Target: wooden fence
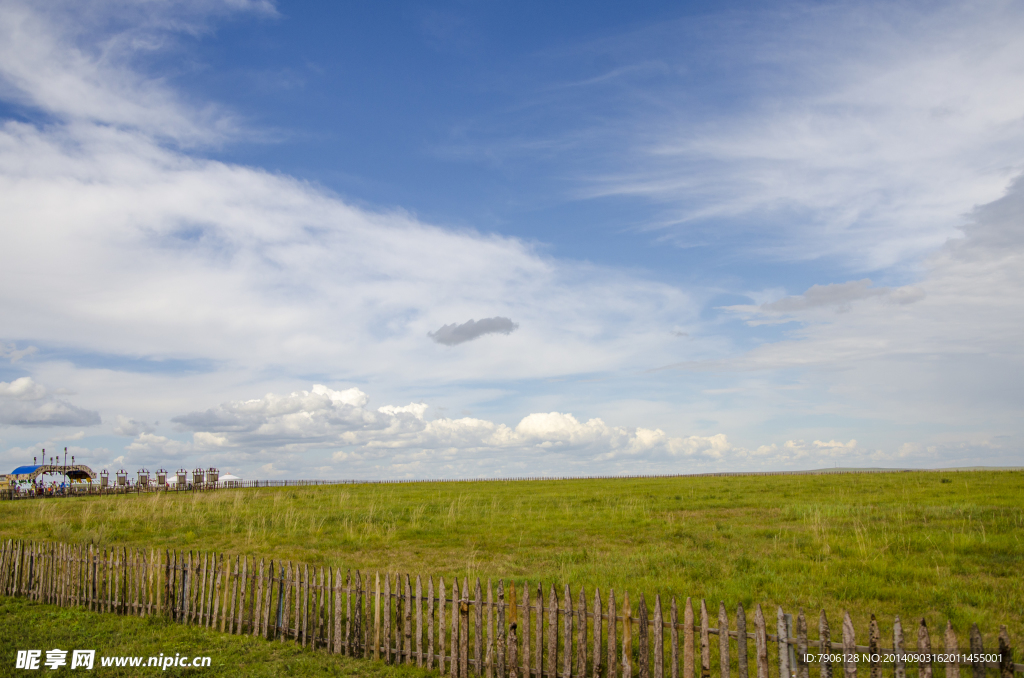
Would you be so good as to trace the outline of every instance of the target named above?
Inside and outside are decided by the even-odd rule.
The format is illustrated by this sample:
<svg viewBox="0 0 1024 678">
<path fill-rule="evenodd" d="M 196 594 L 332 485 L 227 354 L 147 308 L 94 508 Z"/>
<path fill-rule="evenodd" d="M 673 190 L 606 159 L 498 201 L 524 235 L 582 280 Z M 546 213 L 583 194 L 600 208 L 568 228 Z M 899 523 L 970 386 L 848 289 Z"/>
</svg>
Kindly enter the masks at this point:
<svg viewBox="0 0 1024 678">
<path fill-rule="evenodd" d="M 880 626 L 872 614 L 864 645 L 847 613 L 833 632 L 824 610 L 817 616 L 817 639 L 809 638 L 809 621 L 801 610 L 795 618 L 778 608 L 770 620 L 757 604 L 750 624 L 742 604 L 731 615 L 723 602 L 710 612 L 704 600 L 653 597 L 653 608 L 642 593 L 631 603 L 629 593 L 573 591 L 539 583 L 486 582 L 427 577 L 390 573 L 364 573 L 305 564 L 210 553 L 108 548 L 77 544 L 11 541 L 0 549 L 0 593 L 52 604 L 139 617 L 158 615 L 231 634 L 258 636 L 271 641 L 295 641 L 307 648 L 434 669 L 455 678 L 479 675 L 488 678 L 695 678 L 809 678 L 812 671 L 821 678 L 857 678 L 905 677 L 933 678 L 933 672 L 944 668 L 946 678 L 960 678 L 961 666 L 971 667 L 971 678 L 1014 678 L 1024 667 L 1013 662 L 1013 651 L 1005 625 L 987 650 L 977 624 L 968 631 L 964 648 L 950 623 L 937 635 L 924 622 L 911 622 L 906 637 L 899 616 L 891 626 L 890 643 L 883 643 Z"/>
</svg>

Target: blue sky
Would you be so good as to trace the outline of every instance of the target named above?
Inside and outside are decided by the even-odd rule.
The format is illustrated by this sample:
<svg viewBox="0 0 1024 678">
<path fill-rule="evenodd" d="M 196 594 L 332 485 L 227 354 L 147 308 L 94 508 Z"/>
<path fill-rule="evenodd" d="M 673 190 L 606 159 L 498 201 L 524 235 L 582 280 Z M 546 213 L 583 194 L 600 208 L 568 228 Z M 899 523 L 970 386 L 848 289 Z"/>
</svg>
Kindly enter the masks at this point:
<svg viewBox="0 0 1024 678">
<path fill-rule="evenodd" d="M 1024 11 L 1015 3 L 686 3 L 379 3 L 163 2 L 0 2 L 0 202 L 5 218 L 0 266 L 0 464 L 65 446 L 96 467 L 214 464 L 249 477 L 439 477 L 883 466 L 1016 465 L 1021 463 L 1021 212 L 1024 147 Z"/>
</svg>

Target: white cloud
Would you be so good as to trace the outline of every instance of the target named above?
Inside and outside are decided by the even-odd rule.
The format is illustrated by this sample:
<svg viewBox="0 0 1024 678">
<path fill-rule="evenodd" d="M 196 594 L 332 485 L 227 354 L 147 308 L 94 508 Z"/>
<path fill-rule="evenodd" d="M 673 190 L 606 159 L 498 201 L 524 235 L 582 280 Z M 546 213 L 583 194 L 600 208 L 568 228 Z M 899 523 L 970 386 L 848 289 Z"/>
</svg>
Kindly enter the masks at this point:
<svg viewBox="0 0 1024 678">
<path fill-rule="evenodd" d="M 75 426 L 87 426 L 100 423 L 100 418 L 97 412 L 86 410 L 59 399 L 52 397 L 44 386 L 35 382 L 31 377 L 22 377 L 9 382 L 0 382 L 0 424 L 14 426 L 48 427 Z"/>
<path fill-rule="evenodd" d="M 369 398 L 357 388 L 337 391 L 318 384 L 310 391 L 301 391 L 282 396 L 271 394 L 259 399 L 225 403 L 210 411 L 175 417 L 177 424 L 196 431 L 195 437 L 217 435 L 221 445 L 244 455 L 276 449 L 293 453 L 334 449 L 333 458 L 338 463 L 369 459 L 387 465 L 411 459 L 421 462 L 469 455 L 470 466 L 484 464 L 487 475 L 500 475 L 508 467 L 504 459 L 511 454 L 521 460 L 529 458 L 553 460 L 559 454 L 573 463 L 604 462 L 607 468 L 620 459 L 637 458 L 643 462 L 676 458 L 718 459 L 733 450 L 725 436 L 674 438 L 657 429 L 614 427 L 595 417 L 581 423 L 572 414 L 556 412 L 528 414 L 513 428 L 499 423 L 467 417 L 425 420 L 426 404 L 367 408 Z"/>
<path fill-rule="evenodd" d="M 588 195 L 629 195 L 646 197 L 664 208 L 652 228 L 665 228 L 673 241 L 688 247 L 725 241 L 739 249 L 786 261 L 830 257 L 852 270 L 871 270 L 915 260 L 955 234 L 961 215 L 975 206 L 998 198 L 1024 166 L 1024 90 L 1020 86 L 1024 55 L 1019 36 L 1024 29 L 1024 9 L 1017 3 L 999 2 L 982 4 L 943 3 L 914 6 L 868 3 L 774 7 L 639 31 L 603 48 L 612 59 L 625 52 L 638 62 L 648 58 L 647 44 L 665 52 L 665 43 L 690 30 L 702 48 L 699 60 L 689 53 L 679 59 L 679 73 L 703 73 L 728 93 L 729 106 L 701 117 L 704 106 L 694 106 L 692 89 L 703 85 L 699 78 L 657 93 L 642 89 L 635 95 L 658 102 L 630 120 L 615 120 L 615 130 L 630 129 L 630 151 L 601 176 L 595 177 Z M 714 62 L 721 72 L 702 65 L 703 60 Z M 708 98 L 723 95 L 716 87 Z"/>
<path fill-rule="evenodd" d="M 117 424 L 114 429 L 114 433 L 120 436 L 135 437 L 143 433 L 152 433 L 155 429 L 152 425 L 144 421 L 139 421 L 119 415 L 117 417 Z"/>
</svg>

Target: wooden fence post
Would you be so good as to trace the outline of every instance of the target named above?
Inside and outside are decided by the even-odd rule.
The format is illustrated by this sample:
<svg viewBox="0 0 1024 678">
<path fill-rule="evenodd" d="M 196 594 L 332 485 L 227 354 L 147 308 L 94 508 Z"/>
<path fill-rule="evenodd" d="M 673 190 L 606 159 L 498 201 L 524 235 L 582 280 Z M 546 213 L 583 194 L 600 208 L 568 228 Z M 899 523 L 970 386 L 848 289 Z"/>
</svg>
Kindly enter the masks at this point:
<svg viewBox="0 0 1024 678">
<path fill-rule="evenodd" d="M 557 596 L 556 596 L 554 584 L 549 585 L 547 620 L 547 642 L 545 667 L 548 678 L 557 678 L 556 674 L 557 668 L 557 647 L 558 617 Z"/>
<path fill-rule="evenodd" d="M 496 641 L 496 678 L 506 678 L 507 674 L 506 669 L 506 655 L 508 644 L 506 633 L 506 610 L 504 586 L 503 579 L 498 581 L 497 592 L 497 618 Z"/>
<path fill-rule="evenodd" d="M 567 583 L 564 587 L 563 633 L 564 638 L 563 643 L 563 675 L 568 678 L 572 675 L 572 666 L 574 657 L 573 650 L 573 627 L 575 620 L 570 587 Z M 577 641 L 577 650 L 580 645 Z"/>
<path fill-rule="evenodd" d="M 918 627 L 917 642 L 917 648 L 919 653 L 924 655 L 919 663 L 919 678 L 932 678 L 931 644 L 929 631 L 926 624 L 926 620 L 923 617 Z M 984 678 L 984 669 L 982 668 L 979 678 Z"/>
<path fill-rule="evenodd" d="M 789 658 L 789 630 L 787 621 L 783 608 L 777 607 L 777 624 L 779 663 L 779 674 L 780 678 L 791 678 L 792 675 Z"/>
<path fill-rule="evenodd" d="M 951 621 L 947 620 L 947 627 L 944 635 L 945 649 L 946 654 L 949 655 L 945 669 L 945 674 L 946 678 L 960 678 L 959 662 L 955 660 L 955 656 L 958 652 L 958 643 L 956 635 L 952 626 Z"/>
<path fill-rule="evenodd" d="M 607 669 L 606 678 L 618 678 L 618 668 L 619 664 L 618 657 L 619 650 L 617 636 L 617 613 L 615 601 L 614 590 L 609 589 L 608 614 L 607 643 Z"/>
<path fill-rule="evenodd" d="M 855 633 L 851 618 L 848 611 L 844 611 L 844 617 L 842 626 L 843 642 L 844 666 L 844 674 L 845 678 L 856 678 L 857 674 L 856 650 Z M 926 677 L 921 678 L 930 678 L 930 676 Z"/>
<path fill-rule="evenodd" d="M 1014 673 L 1015 669 L 1014 662 L 1014 653 L 1009 638 L 1006 625 L 1001 625 L 998 640 L 1000 659 L 1001 659 L 999 668 L 1000 672 L 1000 678 L 1014 678 Z"/>
<path fill-rule="evenodd" d="M 720 670 L 720 674 L 721 678 L 729 678 L 730 661 L 729 634 L 729 623 L 724 601 L 720 601 L 718 613 L 718 635 Z"/>
<path fill-rule="evenodd" d="M 376 574 L 374 613 L 374 638 L 373 655 L 374 659 L 379 659 L 380 653 L 380 642 L 381 628 L 380 624 L 381 598 L 380 576 L 379 571 Z"/>
<path fill-rule="evenodd" d="M 700 678 L 710 678 L 710 653 L 709 622 L 706 601 L 702 599 L 700 605 L 700 645 L 701 667 Z"/>
<path fill-rule="evenodd" d="M 869 654 L 870 678 L 882 678 L 882 672 L 879 660 L 880 638 L 880 632 L 876 618 L 874 614 L 871 615 L 869 630 Z"/>
<path fill-rule="evenodd" d="M 622 678 L 632 678 L 632 631 L 632 611 L 627 590 L 623 595 L 622 664 Z"/>
<path fill-rule="evenodd" d="M 507 643 L 508 650 L 506 660 L 508 672 L 508 678 L 517 678 L 518 674 L 518 649 L 517 626 L 518 621 L 514 581 L 510 581 L 510 619 Z"/>
<path fill-rule="evenodd" d="M 423 639 L 422 583 L 420 575 L 416 575 L 414 598 L 415 622 L 415 649 L 416 663 L 417 667 L 422 667 L 424 662 Z"/>
<path fill-rule="evenodd" d="M 435 612 L 435 592 L 434 588 L 433 577 L 429 575 L 428 579 L 427 598 L 427 655 L 426 666 L 428 670 L 434 669 L 435 653 L 435 626 L 434 622 Z"/>
<path fill-rule="evenodd" d="M 797 620 L 796 669 L 796 678 L 809 678 L 809 665 L 807 661 L 808 648 L 807 623 L 803 609 L 800 609 Z M 874 678 L 881 678 L 881 676 L 873 677 Z M 877 623 L 875 627 L 877 632 Z"/>
<path fill-rule="evenodd" d="M 825 610 L 822 608 L 819 619 L 819 645 L 824 656 L 824 658 L 820 665 L 820 678 L 832 678 L 833 672 L 832 667 L 832 663 L 830 658 L 832 650 L 830 634 L 830 629 Z M 899 621 L 897 616 L 896 625 L 897 629 L 899 626 Z M 896 678 L 905 678 L 897 673 Z"/>
<path fill-rule="evenodd" d="M 482 676 L 484 675 L 483 658 L 483 600 L 481 584 L 479 577 L 477 577 L 474 591 L 474 630 L 473 661 L 476 674 Z"/>
<path fill-rule="evenodd" d="M 769 678 L 769 671 L 767 643 L 766 624 L 762 609 L 759 603 L 755 609 L 755 649 L 757 660 L 757 678 Z"/>
<path fill-rule="evenodd" d="M 982 655 L 984 652 L 982 638 L 977 624 L 973 624 L 969 633 L 971 655 Z M 981 661 L 972 661 L 973 678 L 985 678 L 985 662 Z M 928 639 L 927 630 L 923 618 L 919 630 L 919 642 L 918 646 L 919 650 L 923 651 L 921 640 L 922 635 Z M 922 672 L 922 678 L 931 678 L 930 673 L 930 663 L 929 665 L 929 676 L 924 676 Z"/>
<path fill-rule="evenodd" d="M 469 593 L 468 578 L 464 578 L 462 590 L 462 596 L 459 609 L 460 625 L 459 660 L 459 675 L 463 678 L 468 677 L 469 651 L 469 645 L 468 643 L 470 631 L 469 614 Z"/>
</svg>

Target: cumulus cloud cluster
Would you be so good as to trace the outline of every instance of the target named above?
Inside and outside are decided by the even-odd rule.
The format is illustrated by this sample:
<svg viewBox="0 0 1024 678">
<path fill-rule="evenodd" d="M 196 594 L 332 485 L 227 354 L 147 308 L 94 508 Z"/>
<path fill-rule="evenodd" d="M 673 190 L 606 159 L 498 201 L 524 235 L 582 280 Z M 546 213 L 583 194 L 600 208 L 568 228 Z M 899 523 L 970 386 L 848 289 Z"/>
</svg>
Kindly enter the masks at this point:
<svg viewBox="0 0 1024 678">
<path fill-rule="evenodd" d="M 227 455 L 258 456 L 272 450 L 283 454 L 304 455 L 315 451 L 330 452 L 337 469 L 349 469 L 353 464 L 387 474 L 415 469 L 424 472 L 445 467 L 458 474 L 509 475 L 541 462 L 542 469 L 555 469 L 561 464 L 578 470 L 591 463 L 611 472 L 621 472 L 629 459 L 667 462 L 687 460 L 700 466 L 734 452 L 725 435 L 673 437 L 658 429 L 614 427 L 595 417 L 582 422 L 568 412 L 529 413 L 514 426 L 471 417 L 428 419 L 426 403 L 371 408 L 368 396 L 357 388 L 338 390 L 315 384 L 311 390 L 224 403 L 209 410 L 182 415 L 172 419 L 179 428 L 194 432 L 191 443 L 178 443 L 143 433 L 129 449 L 136 452 L 177 454 L 186 448 Z"/>
<path fill-rule="evenodd" d="M 22 426 L 42 427 L 63 426 L 88 426 L 101 423 L 99 413 L 78 407 L 54 396 L 42 385 L 37 383 L 30 377 L 22 377 L 9 382 L 0 382 L 0 424 Z"/>
</svg>

